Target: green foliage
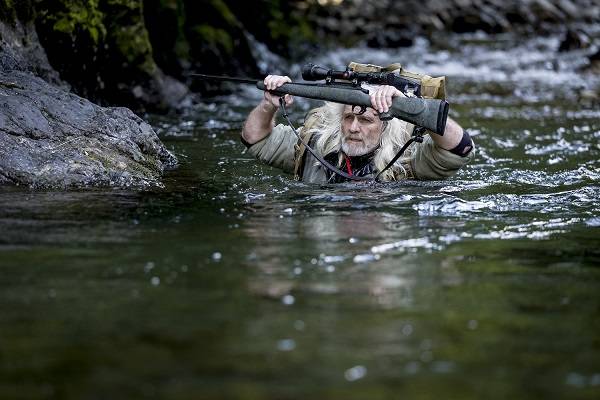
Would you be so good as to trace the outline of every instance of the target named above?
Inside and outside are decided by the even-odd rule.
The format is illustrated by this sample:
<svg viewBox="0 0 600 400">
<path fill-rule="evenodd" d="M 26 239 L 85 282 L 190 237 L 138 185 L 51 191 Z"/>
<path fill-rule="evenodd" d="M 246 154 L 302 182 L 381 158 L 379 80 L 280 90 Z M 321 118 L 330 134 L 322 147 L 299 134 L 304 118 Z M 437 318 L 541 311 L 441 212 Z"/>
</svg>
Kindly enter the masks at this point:
<svg viewBox="0 0 600 400">
<path fill-rule="evenodd" d="M 98 9 L 98 4 L 99 0 L 64 0 L 57 2 L 40 2 L 39 13 L 44 22 L 51 25 L 54 31 L 69 35 L 74 42 L 78 35 L 87 35 L 96 46 L 103 40 L 107 32 L 103 22 L 104 14 Z"/>
</svg>

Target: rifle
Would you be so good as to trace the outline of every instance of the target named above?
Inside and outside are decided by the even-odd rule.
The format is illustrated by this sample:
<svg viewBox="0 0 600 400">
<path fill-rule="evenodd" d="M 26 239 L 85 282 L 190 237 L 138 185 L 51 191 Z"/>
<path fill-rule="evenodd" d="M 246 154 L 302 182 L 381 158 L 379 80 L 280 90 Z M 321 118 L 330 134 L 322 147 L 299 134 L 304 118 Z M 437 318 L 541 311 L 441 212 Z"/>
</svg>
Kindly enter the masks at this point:
<svg viewBox="0 0 600 400">
<path fill-rule="evenodd" d="M 338 71 L 328 70 L 308 63 L 303 70 L 303 78 L 309 80 L 315 80 L 325 78 L 326 83 L 286 83 L 269 93 L 280 96 L 287 94 L 313 99 L 333 102 L 361 107 L 362 112 L 372 105 L 368 91 L 360 86 L 361 82 L 384 84 L 394 84 L 398 79 L 384 73 L 374 74 L 366 74 L 355 73 L 346 76 L 338 75 Z M 431 99 L 426 99 L 418 97 L 395 97 L 388 113 L 379 114 L 382 120 L 397 118 L 426 129 L 439 135 L 443 135 L 448 115 L 449 104 L 445 100 Z M 235 82 L 236 83 L 253 84 L 259 89 L 265 91 L 264 81 L 245 78 L 199 74 L 189 74 L 192 76 L 207 80 Z"/>
</svg>

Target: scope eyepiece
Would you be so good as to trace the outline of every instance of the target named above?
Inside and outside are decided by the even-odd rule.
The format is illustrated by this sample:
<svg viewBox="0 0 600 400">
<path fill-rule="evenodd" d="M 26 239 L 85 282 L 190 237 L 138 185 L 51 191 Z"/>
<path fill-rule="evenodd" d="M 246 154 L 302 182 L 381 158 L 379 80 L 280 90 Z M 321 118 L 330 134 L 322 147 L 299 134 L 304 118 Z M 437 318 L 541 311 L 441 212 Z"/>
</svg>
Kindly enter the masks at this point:
<svg viewBox="0 0 600 400">
<path fill-rule="evenodd" d="M 302 77 L 304 80 L 311 81 L 322 80 L 327 78 L 331 70 L 325 68 L 318 65 L 311 63 L 307 63 L 302 69 Z"/>
</svg>

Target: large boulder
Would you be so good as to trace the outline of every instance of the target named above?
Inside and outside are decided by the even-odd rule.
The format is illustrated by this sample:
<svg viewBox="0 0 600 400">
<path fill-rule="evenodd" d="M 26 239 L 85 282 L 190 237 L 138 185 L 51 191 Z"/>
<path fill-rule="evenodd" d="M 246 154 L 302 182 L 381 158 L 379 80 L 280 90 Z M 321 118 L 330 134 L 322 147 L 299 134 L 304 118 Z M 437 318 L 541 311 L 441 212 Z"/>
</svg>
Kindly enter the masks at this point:
<svg viewBox="0 0 600 400">
<path fill-rule="evenodd" d="M 151 127 L 127 108 L 104 108 L 51 84 L 27 72 L 13 70 L 0 73 L 0 182 L 41 187 L 124 186 L 148 187 L 161 185 L 161 176 L 165 168 L 176 164 L 176 160 L 163 145 Z"/>
</svg>

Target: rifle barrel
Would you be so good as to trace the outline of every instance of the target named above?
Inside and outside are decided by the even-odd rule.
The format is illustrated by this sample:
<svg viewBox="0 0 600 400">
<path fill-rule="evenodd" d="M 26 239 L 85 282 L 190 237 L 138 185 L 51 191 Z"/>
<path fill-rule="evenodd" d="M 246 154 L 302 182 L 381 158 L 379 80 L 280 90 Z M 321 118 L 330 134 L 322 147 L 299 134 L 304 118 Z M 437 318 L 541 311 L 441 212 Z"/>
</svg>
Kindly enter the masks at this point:
<svg viewBox="0 0 600 400">
<path fill-rule="evenodd" d="M 392 116 L 429 130 L 443 136 L 445 128 L 449 106 L 447 102 L 443 100 L 406 97 L 395 97 L 389 112 Z M 329 101 L 343 104 L 370 107 L 371 103 L 369 95 L 359 90 L 323 85 L 315 85 L 291 83 L 286 83 L 276 89 L 269 92 L 278 95 L 289 94 L 313 99 Z M 258 89 L 265 90 L 264 82 L 260 81 L 255 83 Z"/>
<path fill-rule="evenodd" d="M 443 136 L 447 119 L 449 104 L 444 100 L 407 97 L 395 97 L 389 112 L 392 116 L 429 130 Z M 286 83 L 276 89 L 269 92 L 281 96 L 287 94 L 319 100 L 329 101 L 343 104 L 370 107 L 371 103 L 369 95 L 357 89 L 338 87 L 331 85 L 304 83 Z M 193 76 L 207 80 L 236 82 L 234 83 L 254 84 L 259 90 L 266 90 L 263 80 L 202 74 L 189 74 Z"/>
</svg>

